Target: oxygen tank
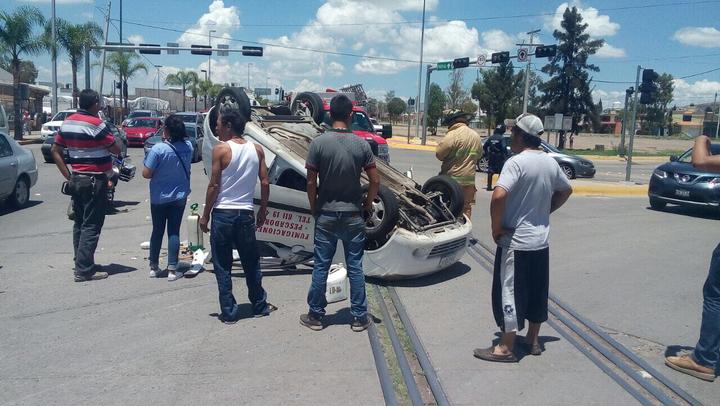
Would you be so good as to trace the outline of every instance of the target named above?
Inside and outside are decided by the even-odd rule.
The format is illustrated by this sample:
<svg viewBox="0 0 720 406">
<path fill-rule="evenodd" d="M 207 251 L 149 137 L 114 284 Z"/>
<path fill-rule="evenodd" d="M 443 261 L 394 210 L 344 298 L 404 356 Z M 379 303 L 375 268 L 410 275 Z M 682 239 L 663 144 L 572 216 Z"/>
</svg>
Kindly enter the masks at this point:
<svg viewBox="0 0 720 406">
<path fill-rule="evenodd" d="M 191 211 L 190 215 L 188 215 L 187 219 L 188 241 L 188 245 L 191 252 L 194 252 L 199 249 L 204 250 L 204 234 L 201 229 L 199 224 L 200 218 L 197 210 L 199 206 L 197 203 L 193 203 L 190 207 Z"/>
</svg>

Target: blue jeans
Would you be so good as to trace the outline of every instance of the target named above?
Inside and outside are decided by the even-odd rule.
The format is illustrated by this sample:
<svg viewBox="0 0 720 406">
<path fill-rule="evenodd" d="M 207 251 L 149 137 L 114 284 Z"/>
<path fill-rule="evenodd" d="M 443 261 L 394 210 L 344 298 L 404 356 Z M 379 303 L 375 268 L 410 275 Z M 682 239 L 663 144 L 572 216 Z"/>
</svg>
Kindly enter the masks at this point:
<svg viewBox="0 0 720 406">
<path fill-rule="evenodd" d="M 232 292 L 232 285 L 231 272 L 233 260 L 232 253 L 233 248 L 237 249 L 242 265 L 248 290 L 248 297 L 255 315 L 264 314 L 268 312 L 266 293 L 262 286 L 262 275 L 260 266 L 255 234 L 255 219 L 252 211 L 242 210 L 214 209 L 212 213 L 211 232 L 211 247 L 214 272 L 218 285 L 221 320 L 230 321 L 236 320 L 240 317 L 239 308 Z"/>
<path fill-rule="evenodd" d="M 171 202 L 162 204 L 151 204 L 151 214 L 153 226 L 150 243 L 149 263 L 157 265 L 159 261 L 159 256 L 166 227 L 167 225 L 168 243 L 168 259 L 167 268 L 172 271 L 177 270 L 180 244 L 180 239 L 179 234 L 186 202 L 186 199 L 182 199 Z"/>
<path fill-rule="evenodd" d="M 311 284 L 308 295 L 309 312 L 317 317 L 324 317 L 326 304 L 326 287 L 329 270 L 336 251 L 338 239 L 343 242 L 347 270 L 351 291 L 351 313 L 354 317 L 363 318 L 367 315 L 367 302 L 365 288 L 365 281 L 362 264 L 365 241 L 365 222 L 359 213 L 347 212 L 323 213 L 316 218 L 314 237 L 314 266 Z"/>
<path fill-rule="evenodd" d="M 719 357 L 720 359 L 720 243 L 713 252 L 708 276 L 704 285 L 703 292 L 703 307 L 702 320 L 699 340 L 694 351 L 694 359 L 700 364 L 718 371 L 720 366 Z"/>
</svg>

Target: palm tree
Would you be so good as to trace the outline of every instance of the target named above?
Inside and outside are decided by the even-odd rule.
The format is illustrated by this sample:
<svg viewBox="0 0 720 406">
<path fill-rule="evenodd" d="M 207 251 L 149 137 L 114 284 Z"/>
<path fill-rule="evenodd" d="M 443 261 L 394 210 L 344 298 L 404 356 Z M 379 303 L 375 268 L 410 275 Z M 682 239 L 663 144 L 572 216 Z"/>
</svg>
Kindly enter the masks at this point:
<svg viewBox="0 0 720 406">
<path fill-rule="evenodd" d="M 141 62 L 134 62 L 135 59 L 139 58 L 137 54 L 129 52 L 113 52 L 107 59 L 106 64 L 106 68 L 119 77 L 121 82 L 124 83 L 140 71 L 148 72 L 147 66 Z M 121 92 L 121 96 L 124 100 L 124 108 L 127 109 L 128 101 L 127 94 L 123 94 L 126 92 Z"/>
<path fill-rule="evenodd" d="M 166 77 L 165 82 L 166 85 L 178 86 L 182 86 L 182 110 L 185 111 L 186 109 L 186 88 L 199 80 L 198 75 L 193 71 L 180 71 L 174 74 L 170 74 Z"/>
<path fill-rule="evenodd" d="M 11 13 L 0 9 L 0 45 L 5 51 L 9 57 L 13 82 L 13 109 L 15 132 L 14 139 L 22 139 L 22 128 L 20 90 L 19 82 L 21 57 L 25 55 L 36 55 L 44 49 L 43 42 L 40 36 L 34 34 L 34 27 L 43 25 L 45 19 L 38 8 L 30 6 L 21 6 Z"/>
<path fill-rule="evenodd" d="M 191 96 L 194 100 L 194 111 L 197 112 L 197 101 L 198 97 L 200 94 L 200 89 L 199 84 L 200 82 L 199 77 L 198 79 L 194 81 L 189 85 L 188 90 L 190 91 L 191 95 Z"/>
<path fill-rule="evenodd" d="M 73 100 L 73 107 L 77 109 L 77 96 L 79 91 L 77 83 L 77 71 L 85 56 L 84 52 L 86 48 L 99 45 L 102 41 L 103 31 L 97 23 L 93 22 L 87 22 L 83 24 L 73 24 L 65 20 L 59 19 L 56 21 L 57 26 L 58 38 L 57 45 L 69 55 L 72 70 Z M 50 37 L 51 28 L 49 24 L 46 25 L 46 37 Z M 95 54 L 99 53 L 96 49 Z"/>
</svg>

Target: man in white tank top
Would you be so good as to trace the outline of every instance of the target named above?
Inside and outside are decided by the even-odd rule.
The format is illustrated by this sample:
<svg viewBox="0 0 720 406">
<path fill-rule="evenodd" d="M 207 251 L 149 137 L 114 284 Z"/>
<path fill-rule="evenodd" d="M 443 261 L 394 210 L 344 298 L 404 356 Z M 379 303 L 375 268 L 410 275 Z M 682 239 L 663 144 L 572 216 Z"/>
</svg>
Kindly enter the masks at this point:
<svg viewBox="0 0 720 406">
<path fill-rule="evenodd" d="M 218 285 L 220 308 L 219 319 L 226 324 L 235 323 L 242 316 L 232 292 L 231 272 L 233 259 L 232 254 L 233 247 L 238 251 L 245 275 L 249 298 L 255 318 L 268 315 L 277 308 L 266 301 L 266 293 L 263 287 L 255 234 L 256 227 L 264 225 L 269 196 L 269 181 L 263 148 L 242 138 L 247 120 L 239 112 L 232 110 L 219 112 L 216 127 L 216 134 L 222 142 L 213 148 L 211 176 L 206 195 L 206 203 L 200 225 L 204 232 L 208 232 L 208 222 L 212 211 L 211 233 L 210 237 L 214 272 Z M 258 178 L 261 183 L 261 197 L 260 208 L 255 220 L 253 197 Z"/>
</svg>

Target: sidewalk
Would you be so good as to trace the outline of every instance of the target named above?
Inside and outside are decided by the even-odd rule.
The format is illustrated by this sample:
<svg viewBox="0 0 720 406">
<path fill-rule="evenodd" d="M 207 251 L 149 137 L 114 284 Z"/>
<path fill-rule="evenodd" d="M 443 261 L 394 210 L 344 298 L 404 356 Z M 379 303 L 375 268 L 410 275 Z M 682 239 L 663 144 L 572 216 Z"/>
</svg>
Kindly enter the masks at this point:
<svg viewBox="0 0 720 406">
<path fill-rule="evenodd" d="M 25 135 L 22 140 L 17 141 L 19 145 L 39 144 L 43 143 L 43 139 L 42 139 L 40 131 L 38 130 L 29 135 Z"/>
</svg>

